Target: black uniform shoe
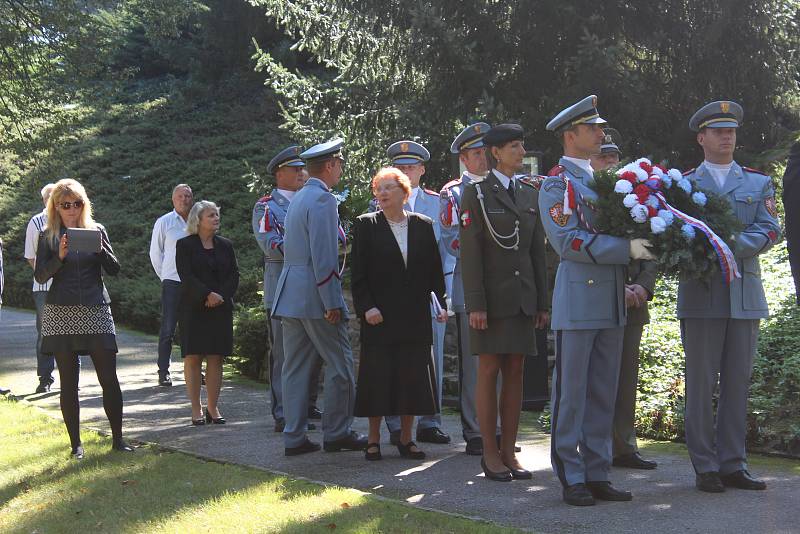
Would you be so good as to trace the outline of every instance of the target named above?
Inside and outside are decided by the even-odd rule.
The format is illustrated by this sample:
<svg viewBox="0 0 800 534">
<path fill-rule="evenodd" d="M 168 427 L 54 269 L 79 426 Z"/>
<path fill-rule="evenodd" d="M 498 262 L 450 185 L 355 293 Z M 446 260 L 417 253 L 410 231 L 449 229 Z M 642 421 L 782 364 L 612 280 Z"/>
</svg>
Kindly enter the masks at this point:
<svg viewBox="0 0 800 534">
<path fill-rule="evenodd" d="M 169 373 L 159 373 L 158 385 L 162 387 L 170 387 L 173 385 L 171 379 L 171 377 Z"/>
<path fill-rule="evenodd" d="M 40 382 L 36 389 L 35 388 L 35 393 L 45 393 L 50 392 L 52 382 L 50 381 L 40 381 Z"/>
<path fill-rule="evenodd" d="M 496 440 L 498 448 L 498 450 L 501 446 L 501 437 L 500 435 L 496 435 Z M 515 444 L 514 451 L 517 452 L 521 452 L 521 447 L 516 445 Z"/>
<path fill-rule="evenodd" d="M 282 433 L 284 431 L 285 425 L 285 420 L 282 418 L 278 419 L 276 419 L 274 425 L 274 431 L 278 433 Z"/>
<path fill-rule="evenodd" d="M 438 444 L 445 444 L 450 443 L 451 439 L 450 436 L 444 433 L 438 427 L 430 427 L 432 428 L 417 429 L 416 436 L 417 441 Z"/>
<path fill-rule="evenodd" d="M 398 446 L 400 443 L 400 431 L 398 430 L 396 431 L 391 431 L 390 434 L 390 443 L 394 446 Z"/>
<path fill-rule="evenodd" d="M 650 470 L 655 469 L 657 465 L 656 461 L 645 460 L 638 451 L 633 453 L 624 455 L 618 456 L 613 459 L 612 465 L 616 467 L 622 467 L 635 469 Z"/>
<path fill-rule="evenodd" d="M 595 505 L 595 500 L 591 493 L 588 489 L 585 484 L 581 483 L 566 486 L 563 490 L 562 497 L 565 503 L 574 506 L 590 506 Z"/>
<path fill-rule="evenodd" d="M 323 414 L 322 413 L 316 406 L 310 406 L 308 410 L 307 417 L 310 419 L 317 420 L 321 420 Z"/>
<path fill-rule="evenodd" d="M 618 490 L 612 486 L 610 482 L 606 481 L 593 481 L 586 483 L 586 486 L 594 498 L 598 500 L 611 501 L 632 501 L 632 495 L 630 491 Z"/>
<path fill-rule="evenodd" d="M 761 480 L 753 478 L 747 470 L 739 470 L 729 474 L 720 476 L 720 480 L 724 486 L 748 490 L 765 490 L 767 486 L 765 482 Z"/>
<path fill-rule="evenodd" d="M 285 447 L 285 456 L 295 456 L 318 451 L 320 450 L 320 445 L 316 443 L 312 442 L 307 438 L 305 442 L 299 446 L 295 447 Z"/>
<path fill-rule="evenodd" d="M 699 473 L 696 476 L 696 486 L 698 490 L 713 493 L 721 493 L 725 491 L 725 488 L 721 480 L 718 472 L 712 471 L 713 472 Z"/>
<path fill-rule="evenodd" d="M 475 437 L 467 440 L 465 451 L 467 455 L 482 456 L 483 454 L 483 446 L 481 437 Z"/>
<path fill-rule="evenodd" d="M 355 431 L 351 431 L 347 437 L 331 441 L 324 441 L 323 445 L 325 452 L 338 452 L 344 450 L 360 451 L 365 449 L 368 443 L 367 437 Z"/>
</svg>

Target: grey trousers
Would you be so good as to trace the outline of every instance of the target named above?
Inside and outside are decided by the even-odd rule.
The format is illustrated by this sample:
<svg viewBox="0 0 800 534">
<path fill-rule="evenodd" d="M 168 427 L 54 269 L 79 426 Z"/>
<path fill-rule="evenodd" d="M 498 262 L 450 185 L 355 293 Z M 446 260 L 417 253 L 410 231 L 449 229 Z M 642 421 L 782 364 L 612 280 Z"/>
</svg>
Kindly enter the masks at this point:
<svg viewBox="0 0 800 534">
<path fill-rule="evenodd" d="M 717 471 L 723 475 L 747 468 L 745 446 L 747 423 L 747 401 L 754 357 L 758 338 L 759 320 L 727 319 L 681 319 L 681 335 L 685 353 L 686 383 L 685 432 L 688 451 L 696 473 Z M 713 409 L 713 394 L 719 380 L 719 397 L 715 424 Z"/>
<path fill-rule="evenodd" d="M 433 339 L 433 343 L 432 347 L 434 359 L 436 376 L 438 401 L 438 406 L 442 406 L 443 362 L 444 359 L 443 354 L 446 323 L 440 323 L 432 319 Z M 421 416 L 417 417 L 417 429 L 436 428 L 441 428 L 441 413 Z M 387 416 L 385 419 L 387 428 L 391 432 L 395 432 L 400 431 L 400 416 Z"/>
<path fill-rule="evenodd" d="M 270 310 L 266 309 L 270 319 L 270 362 L 269 367 L 271 406 L 271 410 L 274 420 L 284 419 L 282 376 L 282 370 L 284 361 L 283 328 L 280 319 L 274 318 L 270 315 Z M 309 402 L 310 406 L 316 406 L 319 378 L 324 361 L 318 356 L 310 378 L 309 391 Z"/>
<path fill-rule="evenodd" d="M 640 344 L 644 327 L 644 323 L 631 323 L 625 326 L 624 333 L 619 377 L 613 422 L 613 458 L 638 452 L 635 425 L 635 409 L 638 381 Z"/>
<path fill-rule="evenodd" d="M 551 403 L 551 460 L 553 469 L 563 486 L 592 481 L 607 481 L 611 463 L 612 425 L 623 339 L 624 327 L 587 330 L 561 330 L 556 332 L 556 364 L 554 370 Z"/>
<path fill-rule="evenodd" d="M 306 437 L 310 378 L 319 355 L 325 362 L 324 392 L 325 398 L 322 425 L 325 442 L 346 438 L 351 430 L 355 398 L 354 362 L 349 339 L 346 319 L 332 324 L 323 319 L 303 319 L 283 317 L 282 321 L 283 331 L 284 363 L 282 371 L 282 381 L 285 419 L 284 442 L 286 447 L 296 447 L 304 444 Z"/>
</svg>

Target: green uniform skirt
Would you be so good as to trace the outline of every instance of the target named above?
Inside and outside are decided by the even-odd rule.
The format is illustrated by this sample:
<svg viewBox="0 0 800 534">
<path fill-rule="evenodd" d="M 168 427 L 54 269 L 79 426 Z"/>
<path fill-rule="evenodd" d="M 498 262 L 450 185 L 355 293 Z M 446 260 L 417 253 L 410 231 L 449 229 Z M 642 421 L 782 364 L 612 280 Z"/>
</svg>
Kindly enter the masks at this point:
<svg viewBox="0 0 800 534">
<path fill-rule="evenodd" d="M 473 354 L 520 354 L 537 355 L 534 322 L 534 318 L 519 312 L 517 315 L 503 318 L 488 318 L 488 328 L 484 330 L 477 330 L 470 327 L 470 349 Z"/>
</svg>

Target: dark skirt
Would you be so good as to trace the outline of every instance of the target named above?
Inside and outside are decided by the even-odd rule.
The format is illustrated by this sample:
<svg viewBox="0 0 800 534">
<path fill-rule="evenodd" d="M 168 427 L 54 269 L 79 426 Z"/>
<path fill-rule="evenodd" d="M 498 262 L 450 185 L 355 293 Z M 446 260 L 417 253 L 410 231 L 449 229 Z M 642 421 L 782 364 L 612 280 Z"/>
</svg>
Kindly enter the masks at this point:
<svg viewBox="0 0 800 534">
<path fill-rule="evenodd" d="M 42 341 L 41 348 L 42 353 L 48 355 L 68 353 L 89 354 L 103 352 L 117 353 L 118 349 L 115 336 L 115 327 L 109 304 L 89 306 L 45 304 L 42 311 L 41 324 Z"/>
<path fill-rule="evenodd" d="M 230 356 L 233 351 L 233 310 L 230 302 L 226 302 L 218 307 L 208 309 L 204 305 L 182 306 L 179 315 L 179 326 L 182 358 L 188 355 L 209 355 Z"/>
<path fill-rule="evenodd" d="M 439 412 L 435 369 L 430 345 L 409 344 L 389 345 L 368 345 L 362 344 L 355 404 L 354 416 L 365 417 L 396 415 L 431 415 Z"/>
<path fill-rule="evenodd" d="M 537 355 L 534 322 L 534 318 L 519 312 L 516 316 L 500 318 L 488 317 L 488 329 L 484 330 L 469 329 L 471 354 L 514 354 Z"/>
</svg>

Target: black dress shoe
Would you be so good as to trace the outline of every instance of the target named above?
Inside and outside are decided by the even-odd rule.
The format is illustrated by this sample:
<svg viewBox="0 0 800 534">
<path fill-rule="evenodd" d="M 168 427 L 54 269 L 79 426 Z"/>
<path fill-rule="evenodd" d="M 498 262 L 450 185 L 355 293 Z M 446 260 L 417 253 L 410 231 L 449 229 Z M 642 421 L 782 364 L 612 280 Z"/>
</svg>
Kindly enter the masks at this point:
<svg viewBox="0 0 800 534">
<path fill-rule="evenodd" d="M 398 446 L 400 443 L 400 431 L 398 430 L 396 431 L 391 431 L 390 434 L 390 443 L 394 446 Z"/>
<path fill-rule="evenodd" d="M 532 479 L 532 473 L 524 468 L 517 469 L 506 464 L 505 465 L 510 471 L 513 479 L 518 480 L 528 480 Z"/>
<path fill-rule="evenodd" d="M 401 456 L 401 457 L 410 459 L 421 460 L 425 458 L 425 453 L 419 449 L 413 441 L 410 441 L 404 445 L 401 443 L 397 445 L 398 450 Z M 413 452 L 412 448 L 417 448 L 417 450 Z"/>
<path fill-rule="evenodd" d="M 73 448 L 72 449 L 70 455 L 72 459 L 78 460 L 82 460 L 84 457 L 84 450 L 82 446 L 83 445 L 80 445 Z"/>
<path fill-rule="evenodd" d="M 321 449 L 320 445 L 316 443 L 312 442 L 307 438 L 305 442 L 299 446 L 293 447 L 285 447 L 285 456 L 295 456 L 318 451 Z"/>
<path fill-rule="evenodd" d="M 697 473 L 696 476 L 696 486 L 698 490 L 713 493 L 721 493 L 725 491 L 725 488 L 721 480 L 718 472 L 712 471 L 713 472 Z"/>
<path fill-rule="evenodd" d="M 482 438 L 478 437 L 467 440 L 466 445 L 465 451 L 467 455 L 482 456 L 483 454 L 483 449 Z"/>
<path fill-rule="evenodd" d="M 381 460 L 382 458 L 380 447 L 380 443 L 369 443 L 365 449 L 365 459 L 369 461 L 374 461 Z M 374 451 L 370 452 L 370 449 L 377 449 Z"/>
<path fill-rule="evenodd" d="M 224 424 L 226 423 L 226 419 L 224 417 L 214 418 L 211 416 L 209 411 L 206 407 L 205 412 L 205 420 L 207 424 Z"/>
<path fill-rule="evenodd" d="M 501 437 L 500 435 L 496 435 L 496 440 L 498 448 L 499 450 L 501 446 Z M 521 447 L 516 445 L 515 444 L 514 451 L 515 452 L 521 452 Z"/>
<path fill-rule="evenodd" d="M 321 411 L 315 406 L 310 406 L 307 415 L 308 419 L 319 420 L 321 420 L 323 415 Z"/>
<path fill-rule="evenodd" d="M 326 452 L 338 452 L 344 450 L 359 451 L 364 450 L 368 442 L 366 436 L 352 430 L 349 435 L 344 438 L 336 440 L 323 442 L 323 447 Z"/>
<path fill-rule="evenodd" d="M 285 420 L 282 418 L 278 419 L 276 419 L 274 425 L 274 432 L 281 433 L 284 431 L 285 425 Z"/>
<path fill-rule="evenodd" d="M 562 497 L 565 503 L 574 506 L 590 506 L 595 505 L 595 500 L 592 494 L 588 489 L 585 484 L 581 483 L 570 485 L 563 488 Z"/>
<path fill-rule="evenodd" d="M 612 462 L 612 466 L 630 468 L 634 469 L 651 470 L 656 468 L 657 464 L 655 461 L 645 460 L 638 451 L 633 453 L 615 457 Z"/>
<path fill-rule="evenodd" d="M 765 482 L 755 478 L 746 470 L 739 470 L 729 474 L 720 476 L 720 480 L 724 486 L 748 490 L 765 490 L 767 486 Z"/>
<path fill-rule="evenodd" d="M 34 393 L 45 393 L 50 392 L 51 386 L 55 381 L 51 378 L 48 379 L 40 380 L 39 384 L 36 389 Z"/>
<path fill-rule="evenodd" d="M 121 439 L 115 439 L 112 444 L 112 450 L 123 452 L 134 452 L 134 448 Z"/>
<path fill-rule="evenodd" d="M 481 466 L 486 478 L 490 480 L 502 482 L 508 482 L 512 481 L 512 473 L 509 471 L 504 471 L 496 472 L 490 471 L 486 465 L 485 460 L 481 457 Z"/>
<path fill-rule="evenodd" d="M 438 427 L 430 427 L 432 428 L 417 429 L 416 436 L 417 441 L 438 444 L 445 444 L 450 443 L 451 439 L 450 436 L 444 433 Z"/>
<path fill-rule="evenodd" d="M 159 373 L 158 385 L 162 387 L 170 387 L 173 385 L 171 379 L 171 377 L 169 373 Z"/>
<path fill-rule="evenodd" d="M 609 481 L 592 481 L 590 482 L 586 482 L 586 486 L 594 498 L 598 500 L 611 501 L 632 501 L 632 495 L 630 491 L 619 490 L 613 487 Z"/>
</svg>

